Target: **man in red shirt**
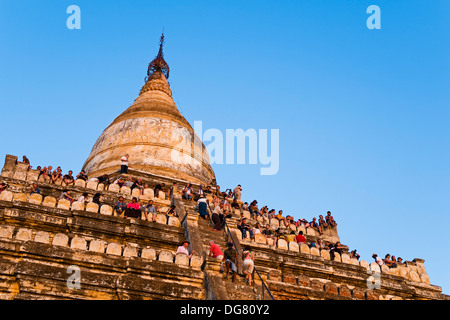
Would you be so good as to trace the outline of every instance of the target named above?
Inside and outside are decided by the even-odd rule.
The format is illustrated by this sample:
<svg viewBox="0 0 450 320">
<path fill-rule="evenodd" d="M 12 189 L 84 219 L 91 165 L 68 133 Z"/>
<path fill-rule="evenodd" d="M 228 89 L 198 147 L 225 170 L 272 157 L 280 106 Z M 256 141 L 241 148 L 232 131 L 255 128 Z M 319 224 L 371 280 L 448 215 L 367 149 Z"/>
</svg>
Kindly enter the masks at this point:
<svg viewBox="0 0 450 320">
<path fill-rule="evenodd" d="M 211 256 L 220 260 L 224 259 L 223 258 L 223 253 L 218 245 L 214 243 L 215 242 L 211 240 L 210 243 L 210 250 L 209 254 L 210 258 Z"/>
<path fill-rule="evenodd" d="M 299 231 L 298 236 L 297 234 L 296 239 L 297 243 L 304 243 L 306 242 L 306 238 L 303 235 L 303 231 Z"/>
</svg>

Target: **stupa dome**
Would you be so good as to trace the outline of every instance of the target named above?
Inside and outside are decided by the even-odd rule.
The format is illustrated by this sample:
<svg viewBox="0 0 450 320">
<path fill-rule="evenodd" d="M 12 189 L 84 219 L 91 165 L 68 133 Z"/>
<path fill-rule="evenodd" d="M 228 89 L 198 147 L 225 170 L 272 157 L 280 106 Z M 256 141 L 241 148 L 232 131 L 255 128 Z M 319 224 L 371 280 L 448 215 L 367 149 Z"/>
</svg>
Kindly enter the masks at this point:
<svg viewBox="0 0 450 320">
<path fill-rule="evenodd" d="M 173 100 L 171 90 L 167 78 L 169 74 L 169 68 L 163 57 L 162 49 L 164 36 L 162 36 L 158 55 L 149 65 L 146 80 L 138 96 L 132 105 L 116 118 L 103 132 L 97 140 L 83 167 L 90 177 L 95 177 L 119 171 L 121 164 L 120 158 L 129 153 L 129 167 L 134 170 L 198 184 L 208 184 L 216 177 L 210 165 L 208 152 L 188 121 L 182 116 Z"/>
</svg>

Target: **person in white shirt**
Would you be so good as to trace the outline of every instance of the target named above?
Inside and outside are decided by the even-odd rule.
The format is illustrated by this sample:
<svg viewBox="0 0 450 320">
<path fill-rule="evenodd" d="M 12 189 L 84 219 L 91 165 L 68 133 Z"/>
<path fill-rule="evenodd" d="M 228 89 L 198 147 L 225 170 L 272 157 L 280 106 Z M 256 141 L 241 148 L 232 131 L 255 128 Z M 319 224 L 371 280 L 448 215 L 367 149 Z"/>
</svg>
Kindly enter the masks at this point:
<svg viewBox="0 0 450 320">
<path fill-rule="evenodd" d="M 129 154 L 125 154 L 120 160 L 121 160 L 121 168 L 120 173 L 123 174 L 127 174 L 128 172 L 128 167 L 129 163 L 128 158 L 129 160 Z"/>
<path fill-rule="evenodd" d="M 376 263 L 381 266 L 382 265 L 384 264 L 383 258 L 382 260 L 380 257 L 379 258 L 375 252 L 372 256 L 372 258 L 374 258 Z"/>
<path fill-rule="evenodd" d="M 88 202 L 88 198 L 87 200 L 88 195 L 87 193 L 83 193 L 77 200 L 77 202 L 80 202 L 84 204 Z"/>
<path fill-rule="evenodd" d="M 125 181 L 124 185 L 131 188 L 133 185 L 132 177 L 130 175 L 127 180 L 128 181 Z"/>
<path fill-rule="evenodd" d="M 206 219 L 208 215 L 207 206 L 207 201 L 205 197 L 201 196 L 199 200 L 198 199 L 198 203 L 199 213 L 201 218 Z"/>
<path fill-rule="evenodd" d="M 193 250 L 189 255 L 189 252 L 187 248 L 190 244 L 190 242 L 186 240 L 182 242 L 181 246 L 178 247 L 177 250 L 176 254 L 181 253 L 182 253 L 186 254 L 189 258 L 190 259 L 195 251 Z"/>
</svg>

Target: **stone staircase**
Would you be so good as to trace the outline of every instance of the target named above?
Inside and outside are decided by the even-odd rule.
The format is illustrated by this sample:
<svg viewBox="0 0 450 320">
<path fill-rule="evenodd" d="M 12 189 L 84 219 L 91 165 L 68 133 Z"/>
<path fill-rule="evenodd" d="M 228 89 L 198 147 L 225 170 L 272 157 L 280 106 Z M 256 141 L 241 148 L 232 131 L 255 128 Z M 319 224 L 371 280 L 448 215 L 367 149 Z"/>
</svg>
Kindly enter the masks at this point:
<svg viewBox="0 0 450 320">
<path fill-rule="evenodd" d="M 207 258 L 207 265 L 206 269 L 210 274 L 213 273 L 216 278 L 216 285 L 221 285 L 223 292 L 225 290 L 227 299 L 232 300 L 258 300 L 262 298 L 262 292 L 261 283 L 257 277 L 256 277 L 251 285 L 246 284 L 244 276 L 239 273 L 236 277 L 235 282 L 232 282 L 231 276 L 226 277 L 225 272 L 219 272 L 220 263 L 217 259 L 211 258 Z M 227 234 L 225 229 L 220 232 L 214 231 L 212 229 L 212 224 L 210 219 L 205 220 L 199 217 L 198 221 L 198 225 L 201 236 L 203 249 L 207 256 L 209 252 L 210 242 L 212 239 L 216 245 L 217 243 L 224 252 L 227 247 L 227 242 L 231 240 Z M 232 224 L 236 221 L 232 218 L 229 222 Z M 233 239 L 238 242 L 241 239 Z M 270 298 L 267 294 L 264 298 Z"/>
<path fill-rule="evenodd" d="M 213 231 L 212 224 L 210 219 L 205 220 L 199 217 L 198 222 L 199 228 L 201 232 L 202 245 L 207 255 L 209 253 L 210 243 L 211 240 L 218 245 L 223 252 L 227 247 L 227 241 L 225 235 L 225 231 Z"/>
</svg>

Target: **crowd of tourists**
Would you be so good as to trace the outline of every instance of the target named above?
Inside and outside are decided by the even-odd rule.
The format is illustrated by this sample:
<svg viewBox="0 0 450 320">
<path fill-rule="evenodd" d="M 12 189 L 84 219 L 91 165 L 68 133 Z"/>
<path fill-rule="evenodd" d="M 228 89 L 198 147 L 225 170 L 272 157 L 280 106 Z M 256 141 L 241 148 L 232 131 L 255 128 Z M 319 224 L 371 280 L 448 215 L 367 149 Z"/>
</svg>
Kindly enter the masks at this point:
<svg viewBox="0 0 450 320">
<path fill-rule="evenodd" d="M 328 228 L 336 227 L 337 223 L 329 210 L 325 215 L 319 215 L 318 220 L 315 216 L 309 221 L 301 217 L 295 221 L 291 215 L 283 216 L 283 210 L 269 209 L 266 205 L 258 209 L 258 201 L 254 199 L 251 203 L 241 201 L 242 186 L 238 185 L 233 189 L 221 190 L 214 179 L 207 185 L 200 185 L 195 189 L 191 183 L 187 183 L 181 190 L 181 199 L 197 202 L 199 215 L 204 219 L 211 219 L 213 231 L 223 231 L 226 219 L 232 217 L 232 210 L 241 208 L 248 211 L 252 220 L 259 220 L 252 226 L 242 214 L 237 226 L 242 234 L 242 239 L 246 238 L 248 233 L 250 239 L 254 239 L 255 235 L 259 233 L 264 235 L 269 243 L 276 244 L 278 239 L 284 239 L 288 242 L 306 243 L 310 247 L 315 247 L 321 250 L 327 250 L 330 254 L 330 258 L 334 259 L 334 253 L 342 254 L 343 247 L 340 242 L 332 244 L 328 241 L 317 240 L 307 242 L 305 235 L 302 230 L 298 231 L 292 230 L 302 226 L 306 230 L 311 227 L 321 235 Z M 110 184 L 116 184 L 120 187 L 126 186 L 133 190 L 137 187 L 142 195 L 149 186 L 139 178 L 133 180 L 131 176 L 125 179 L 121 175 L 112 182 L 106 173 L 98 177 L 90 178 L 83 169 L 75 177 L 71 169 L 64 175 L 60 166 L 54 168 L 50 166 L 42 167 L 38 165 L 35 169 L 39 171 L 38 181 L 56 184 L 58 180 L 64 182 L 66 186 L 74 185 L 76 180 L 93 181 L 104 184 L 106 190 Z M 156 221 L 156 215 L 161 212 L 158 204 L 154 204 L 152 199 L 143 204 L 134 196 L 130 202 L 125 201 L 124 197 L 120 196 L 114 205 L 114 211 L 119 216 L 138 218 L 144 217 L 147 221 Z M 218 245 L 211 241 L 210 246 L 210 255 L 222 260 L 226 276 L 231 275 L 234 282 L 237 271 L 237 254 L 231 241 L 223 253 Z M 74 201 L 86 203 L 93 202 L 101 206 L 100 198 L 102 194 L 96 193 L 91 199 L 86 192 L 75 199 L 70 190 L 65 189 L 58 198 L 69 200 L 72 205 Z M 252 281 L 251 276 L 254 266 L 253 262 L 254 258 L 249 247 L 244 250 L 242 255 L 245 279 L 249 285 Z M 158 183 L 153 187 L 154 197 L 158 198 L 162 192 L 165 198 L 171 199 L 177 185 L 175 181 L 172 187 L 168 189 L 165 183 Z M 383 260 L 375 254 L 372 256 L 379 265 L 386 265 L 391 268 L 395 268 L 398 263 L 402 263 L 402 258 L 396 258 L 387 254 Z M 129 155 L 125 154 L 121 159 L 120 174 L 128 174 Z M 273 230 L 268 222 L 263 228 L 258 217 L 268 221 L 276 218 L 281 226 Z M 173 200 L 169 209 L 165 213 L 167 220 L 172 216 L 178 217 Z M 176 251 L 185 253 L 191 256 L 194 252 L 189 253 L 188 248 L 189 242 L 185 241 Z M 30 193 L 41 193 L 40 189 L 36 183 L 31 184 Z M 360 256 L 355 249 L 350 252 L 350 257 L 359 260 Z M 3 181 L 0 185 L 0 193 L 10 186 Z M 28 164 L 31 170 L 30 160 L 24 155 L 22 162 Z M 213 199 L 210 203 L 207 199 L 208 195 Z M 212 214 L 208 215 L 208 206 Z"/>
</svg>

